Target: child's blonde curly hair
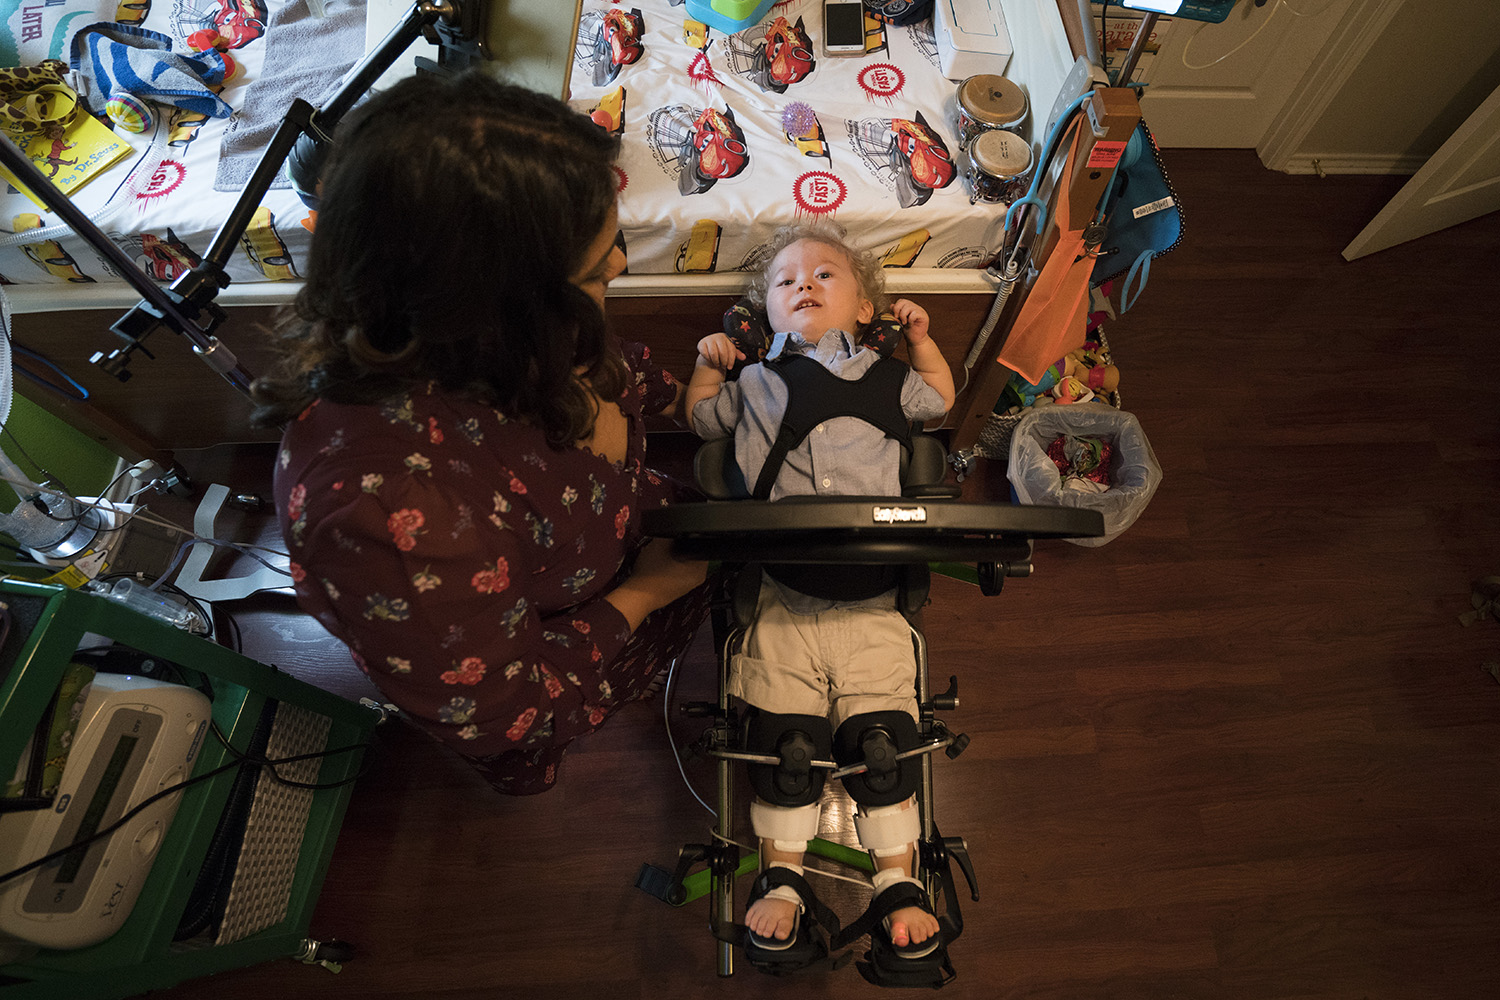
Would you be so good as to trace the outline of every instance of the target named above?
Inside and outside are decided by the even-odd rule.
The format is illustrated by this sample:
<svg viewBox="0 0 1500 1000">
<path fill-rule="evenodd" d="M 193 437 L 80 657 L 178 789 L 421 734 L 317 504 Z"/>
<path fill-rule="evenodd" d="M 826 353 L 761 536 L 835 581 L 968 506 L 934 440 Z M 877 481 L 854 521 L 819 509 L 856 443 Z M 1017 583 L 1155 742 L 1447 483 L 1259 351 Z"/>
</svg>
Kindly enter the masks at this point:
<svg viewBox="0 0 1500 1000">
<path fill-rule="evenodd" d="M 789 224 L 778 228 L 762 251 L 765 255 L 762 268 L 750 278 L 745 290 L 745 298 L 758 309 L 763 311 L 766 307 L 766 295 L 771 278 L 770 269 L 777 255 L 785 248 L 801 240 L 812 240 L 836 249 L 846 257 L 863 294 L 874 306 L 874 316 L 879 316 L 889 308 L 890 302 L 885 286 L 885 275 L 877 260 L 869 252 L 852 247 L 846 241 L 847 230 L 827 220 L 815 220 L 809 222 Z"/>
</svg>

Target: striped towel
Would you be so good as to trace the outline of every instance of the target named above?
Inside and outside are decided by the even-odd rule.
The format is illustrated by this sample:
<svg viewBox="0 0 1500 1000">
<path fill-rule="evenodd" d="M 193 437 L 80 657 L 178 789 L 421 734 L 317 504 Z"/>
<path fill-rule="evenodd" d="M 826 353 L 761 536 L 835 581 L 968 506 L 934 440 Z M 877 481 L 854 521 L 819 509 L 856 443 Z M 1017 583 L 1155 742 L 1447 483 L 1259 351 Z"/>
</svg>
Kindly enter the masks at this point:
<svg viewBox="0 0 1500 1000">
<path fill-rule="evenodd" d="M 209 88 L 223 83 L 227 63 L 217 50 L 182 56 L 171 51 L 173 42 L 169 36 L 136 26 L 112 22 L 99 22 L 80 29 L 72 40 L 71 67 L 77 74 L 79 94 L 89 112 L 102 119 L 111 94 L 122 89 L 141 99 L 217 118 L 228 118 L 234 110 Z"/>
</svg>

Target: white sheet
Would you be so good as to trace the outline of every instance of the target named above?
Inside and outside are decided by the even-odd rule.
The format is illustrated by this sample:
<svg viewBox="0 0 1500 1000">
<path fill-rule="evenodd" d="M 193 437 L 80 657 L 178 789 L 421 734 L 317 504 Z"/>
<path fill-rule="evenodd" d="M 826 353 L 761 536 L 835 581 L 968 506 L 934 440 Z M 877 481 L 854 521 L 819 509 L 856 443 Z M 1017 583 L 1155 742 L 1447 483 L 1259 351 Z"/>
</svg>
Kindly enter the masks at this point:
<svg viewBox="0 0 1500 1000">
<path fill-rule="evenodd" d="M 262 72 L 279 15 L 307 10 L 305 0 L 29 0 L 0 0 L 0 58 L 8 57 L 14 65 L 33 65 L 48 57 L 67 62 L 72 34 L 93 22 L 123 20 L 174 38 L 174 52 L 191 53 L 186 37 L 216 22 L 245 41 L 227 51 L 240 69 L 219 95 L 240 114 L 197 124 L 159 106 L 154 129 L 136 136 L 116 129 L 116 137 L 130 144 L 132 153 L 74 191 L 73 202 L 156 280 L 168 284 L 205 252 L 239 198 L 239 190 L 214 190 L 225 135 L 264 119 L 268 77 L 264 78 L 256 108 L 246 108 L 246 99 Z M 56 284 L 81 289 L 124 282 L 88 244 L 14 189 L 0 196 L 0 278 L 11 284 Z M 289 187 L 268 191 L 256 217 L 225 268 L 234 283 L 296 282 L 309 241 L 308 210 Z M 340 15 L 300 60 L 318 89 L 327 90 L 328 67 L 354 63 L 364 52 L 364 0 L 324 0 L 327 13 Z M 320 104 L 329 94 L 300 92 L 298 58 L 274 59 L 282 68 L 271 90 Z M 17 216 L 40 214 L 43 228 L 15 232 Z"/>
<path fill-rule="evenodd" d="M 776 225 L 824 214 L 847 228 L 854 243 L 882 255 L 892 250 L 897 267 L 973 268 L 981 265 L 1000 245 L 1005 204 L 971 204 L 963 174 L 969 163 L 956 144 L 956 83 L 941 76 L 930 20 L 908 27 L 884 26 L 881 47 L 862 56 L 828 56 L 822 52 L 821 0 L 786 0 L 773 6 L 763 23 L 730 37 L 712 29 L 701 52 L 686 37 L 687 8 L 669 0 L 638 0 L 618 5 L 585 0 L 572 73 L 572 104 L 584 113 L 609 104 L 615 88 L 624 88 L 621 221 L 631 275 L 718 272 L 756 266 L 758 251 Z M 1009 71 L 1045 119 L 1070 61 L 1054 7 L 1048 16 L 1020 12 L 1016 57 Z M 708 109 L 732 118 L 749 153 L 743 168 L 709 184 L 691 173 L 694 123 Z M 952 179 L 929 192 L 906 182 L 890 147 L 900 120 L 925 123 L 953 163 Z M 606 11 L 638 14 L 643 26 L 641 56 L 612 75 L 598 40 Z M 785 84 L 767 79 L 765 51 L 776 51 L 776 34 L 799 31 L 809 44 L 811 71 Z M 805 155 L 782 128 L 782 110 L 793 100 L 812 107 L 827 146 L 822 155 Z M 1017 69 L 1042 81 L 1039 97 L 1030 80 Z M 1046 48 L 1040 56 L 1019 49 Z"/>
</svg>

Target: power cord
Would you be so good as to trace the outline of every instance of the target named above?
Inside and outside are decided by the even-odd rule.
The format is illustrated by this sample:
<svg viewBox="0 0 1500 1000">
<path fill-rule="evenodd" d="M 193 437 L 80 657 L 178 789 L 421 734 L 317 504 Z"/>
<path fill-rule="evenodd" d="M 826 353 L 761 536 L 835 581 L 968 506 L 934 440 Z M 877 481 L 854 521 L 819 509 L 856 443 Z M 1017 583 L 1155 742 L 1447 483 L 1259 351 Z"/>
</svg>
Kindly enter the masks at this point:
<svg viewBox="0 0 1500 1000">
<path fill-rule="evenodd" d="M 677 768 L 685 786 L 689 792 L 709 814 L 716 814 L 716 810 L 707 803 L 698 793 L 687 776 L 681 754 L 673 736 L 670 714 L 672 688 L 676 672 L 684 657 L 680 655 L 669 664 L 666 682 L 662 693 L 663 717 L 668 743 L 672 751 Z"/>
<path fill-rule="evenodd" d="M 1248 37 L 1227 52 L 1215 59 L 1201 64 L 1188 63 L 1188 52 L 1200 32 L 1207 26 L 1209 22 L 1200 22 L 1193 33 L 1184 44 L 1181 59 L 1184 67 L 1194 71 L 1206 69 L 1226 60 L 1250 44 L 1271 23 L 1277 11 L 1284 8 L 1295 18 L 1318 17 L 1333 7 L 1337 0 L 1330 0 L 1321 8 L 1311 13 L 1300 11 L 1295 8 L 1286 0 L 1276 0 L 1259 27 Z M 1263 8 L 1268 0 L 1255 0 L 1254 4 L 1255 8 Z"/>
<path fill-rule="evenodd" d="M 236 759 L 161 790 L 143 800 L 113 823 L 88 837 L 58 849 L 0 875 L 0 885 L 28 873 L 111 835 L 148 807 L 167 796 L 247 764 L 266 767 L 277 782 L 294 787 L 323 790 L 354 783 L 367 772 L 368 763 L 362 761 L 360 771 L 352 777 L 336 782 L 318 784 L 294 782 L 281 778 L 275 770 L 276 766 L 311 759 L 368 749 L 372 744 L 368 741 L 328 750 L 273 759 L 257 759 L 241 753 L 228 744 L 214 723 L 213 728 L 217 736 Z"/>
<path fill-rule="evenodd" d="M 372 745 L 369 741 L 334 749 L 289 756 L 282 758 L 263 758 L 247 754 L 233 747 L 218 726 L 217 721 L 211 721 L 211 731 L 229 753 L 236 757 L 240 763 L 253 765 L 267 769 L 275 781 L 285 786 L 313 790 L 328 790 L 352 784 L 367 773 L 369 766 L 368 755 L 362 757 L 359 771 L 351 777 L 337 781 L 321 783 L 303 782 L 285 778 L 276 770 L 277 766 L 330 756 L 335 754 L 367 749 Z"/>
</svg>

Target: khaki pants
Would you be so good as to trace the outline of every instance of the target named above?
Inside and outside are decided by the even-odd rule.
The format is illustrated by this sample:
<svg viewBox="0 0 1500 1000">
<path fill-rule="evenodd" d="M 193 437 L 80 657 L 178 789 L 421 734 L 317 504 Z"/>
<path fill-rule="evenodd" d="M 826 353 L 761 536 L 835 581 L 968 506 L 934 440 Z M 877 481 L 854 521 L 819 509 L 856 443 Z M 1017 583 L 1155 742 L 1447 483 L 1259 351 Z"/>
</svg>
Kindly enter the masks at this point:
<svg viewBox="0 0 1500 1000">
<path fill-rule="evenodd" d="M 731 659 L 729 675 L 729 692 L 766 712 L 828 717 L 835 729 L 850 716 L 875 711 L 904 711 L 916 719 L 915 660 L 910 625 L 894 608 L 839 609 L 807 615 L 792 613 L 781 600 L 773 584 L 763 580 L 755 622 L 748 628 L 742 651 Z"/>
</svg>

